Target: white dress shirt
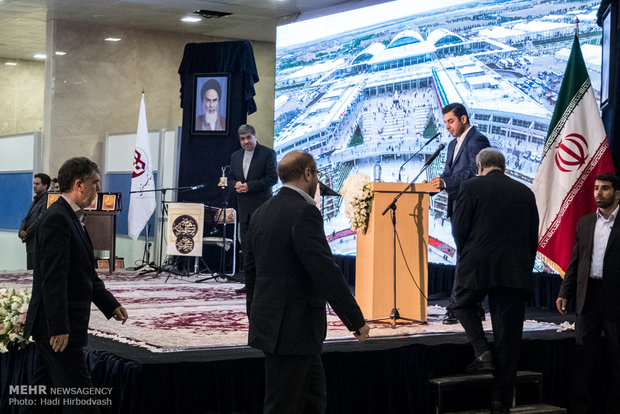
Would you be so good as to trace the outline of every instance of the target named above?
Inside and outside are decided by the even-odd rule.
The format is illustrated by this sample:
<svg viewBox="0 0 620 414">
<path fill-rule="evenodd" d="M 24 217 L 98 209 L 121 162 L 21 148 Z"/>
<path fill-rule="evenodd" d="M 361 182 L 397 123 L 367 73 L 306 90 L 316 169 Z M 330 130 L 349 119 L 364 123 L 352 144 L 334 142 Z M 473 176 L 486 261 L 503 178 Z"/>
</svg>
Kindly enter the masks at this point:
<svg viewBox="0 0 620 414">
<path fill-rule="evenodd" d="M 285 187 L 293 190 L 297 192 L 301 195 L 302 195 L 306 202 L 311 205 L 316 206 L 316 202 L 315 201 L 311 196 L 301 189 L 295 186 L 288 184 L 283 184 L 282 187 Z"/>
<path fill-rule="evenodd" d="M 457 142 L 454 150 L 453 157 L 453 161 L 455 160 L 458 153 L 462 144 L 470 129 L 471 129 L 471 124 L 460 136 L 456 138 Z"/>
<path fill-rule="evenodd" d="M 618 205 L 606 220 L 601 214 L 597 208 L 596 215 L 597 219 L 594 232 L 593 241 L 593 245 L 591 263 L 590 277 L 596 279 L 603 279 L 603 263 L 608 240 L 616 217 L 619 211 L 619 207 Z"/>
<path fill-rule="evenodd" d="M 247 181 L 247 176 L 251 162 L 254 152 L 255 151 L 245 151 L 244 149 L 244 154 L 242 164 L 243 171 L 244 177 Z"/>
</svg>

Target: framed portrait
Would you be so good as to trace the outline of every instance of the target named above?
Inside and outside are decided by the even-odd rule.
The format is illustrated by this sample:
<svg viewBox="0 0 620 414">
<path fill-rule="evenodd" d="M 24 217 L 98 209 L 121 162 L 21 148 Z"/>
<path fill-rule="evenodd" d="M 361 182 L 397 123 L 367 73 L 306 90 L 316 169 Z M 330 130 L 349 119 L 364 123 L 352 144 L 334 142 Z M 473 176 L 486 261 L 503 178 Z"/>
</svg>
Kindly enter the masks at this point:
<svg viewBox="0 0 620 414">
<path fill-rule="evenodd" d="M 194 74 L 194 87 L 192 119 L 192 134 L 210 134 L 229 135 L 229 105 L 230 99 L 229 82 L 230 74 L 222 73 L 213 73 L 209 74 Z"/>
<path fill-rule="evenodd" d="M 117 195 L 114 193 L 106 193 L 102 195 L 102 199 L 101 210 L 104 211 L 115 211 L 116 209 L 116 205 Z"/>
</svg>

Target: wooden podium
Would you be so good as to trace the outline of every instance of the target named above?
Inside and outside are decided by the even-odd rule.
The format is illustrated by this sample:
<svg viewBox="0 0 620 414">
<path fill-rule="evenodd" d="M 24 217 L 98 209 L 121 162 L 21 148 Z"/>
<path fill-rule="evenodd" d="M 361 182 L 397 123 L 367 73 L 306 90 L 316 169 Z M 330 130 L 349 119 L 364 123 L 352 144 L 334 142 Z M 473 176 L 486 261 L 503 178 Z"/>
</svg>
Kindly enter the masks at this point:
<svg viewBox="0 0 620 414">
<path fill-rule="evenodd" d="M 357 231 L 356 286 L 356 299 L 362 310 L 366 319 L 389 318 L 394 307 L 393 257 L 393 229 L 390 210 L 385 215 L 381 214 L 399 192 L 405 189 L 408 183 L 388 183 L 376 182 L 371 184 L 374 191 L 374 198 L 367 233 Z M 396 242 L 396 306 L 400 317 L 422 322 L 427 322 L 427 303 L 426 298 L 428 290 L 428 237 L 429 193 L 437 191 L 429 184 L 416 184 L 408 191 L 402 195 L 396 204 L 396 227 L 398 235 Z"/>
</svg>

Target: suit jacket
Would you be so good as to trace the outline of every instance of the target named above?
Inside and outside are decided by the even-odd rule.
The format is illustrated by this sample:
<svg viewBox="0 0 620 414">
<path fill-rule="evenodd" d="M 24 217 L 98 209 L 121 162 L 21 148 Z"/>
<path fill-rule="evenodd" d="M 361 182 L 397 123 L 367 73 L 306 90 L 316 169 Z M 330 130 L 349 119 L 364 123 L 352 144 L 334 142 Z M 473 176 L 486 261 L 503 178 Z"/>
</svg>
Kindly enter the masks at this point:
<svg viewBox="0 0 620 414">
<path fill-rule="evenodd" d="M 33 250 L 37 225 L 40 215 L 46 210 L 47 200 L 47 193 L 43 193 L 43 194 L 35 196 L 27 214 L 21 223 L 19 231 L 26 231 L 27 235 L 26 238 L 27 250 L 29 251 Z"/>
<path fill-rule="evenodd" d="M 257 209 L 251 219 L 248 234 L 249 241 L 245 259 L 245 273 L 247 292 L 247 309 L 249 321 L 249 335 L 248 344 L 265 352 L 288 355 L 310 355 L 320 353 L 326 333 L 326 300 L 351 332 L 360 329 L 365 323 L 362 313 L 350 292 L 342 274 L 334 260 L 324 234 L 322 218 L 317 208 L 307 203 L 300 194 L 290 188 L 282 188 L 279 193 Z"/>
<path fill-rule="evenodd" d="M 235 183 L 239 181 L 248 185 L 248 193 L 236 193 L 237 201 L 237 212 L 239 222 L 248 223 L 252 214 L 258 207 L 271 197 L 272 193 L 272 186 L 276 184 L 278 180 L 276 169 L 276 155 L 274 150 L 257 143 L 248 171 L 247 178 L 244 178 L 243 169 L 243 158 L 244 152 L 243 148 L 236 151 L 231 155 L 230 163 L 231 167 L 229 177 L 229 186 L 234 187 Z"/>
<path fill-rule="evenodd" d="M 455 200 L 462 182 L 475 176 L 477 172 L 475 158 L 479 151 L 490 146 L 488 139 L 483 135 L 477 131 L 476 127 L 472 126 L 465 137 L 463 142 L 455 159 L 453 160 L 457 140 L 453 139 L 448 145 L 446 163 L 444 171 L 440 177 L 444 180 L 448 197 L 447 216 L 452 217 L 454 210 L 454 200 Z"/>
<path fill-rule="evenodd" d="M 34 269 L 32 295 L 25 326 L 25 337 L 32 335 L 36 341 L 48 341 L 51 336 L 69 333 L 69 346 L 85 346 L 87 342 L 87 331 L 90 315 L 91 302 L 95 304 L 107 318 L 112 317 L 114 309 L 120 305 L 111 293 L 107 291 L 102 280 L 96 275 L 93 249 L 89 236 L 82 227 L 75 213 L 65 199 L 61 197 L 50 207 L 42 218 L 36 235 L 37 257 Z"/>
<path fill-rule="evenodd" d="M 572 254 L 558 296 L 567 299 L 576 298 L 576 312 L 581 314 L 585 303 L 587 288 L 590 275 L 594 232 L 596 221 L 596 214 L 592 213 L 582 217 L 578 222 Z M 603 293 L 604 297 L 603 310 L 605 314 L 613 318 L 620 318 L 620 310 L 617 305 L 620 298 L 620 219 L 616 218 L 606 246 L 603 264 Z"/>
<path fill-rule="evenodd" d="M 456 207 L 452 220 L 452 230 L 456 242 L 458 255 L 456 270 L 456 286 L 472 289 L 481 289 L 499 287 L 528 289 L 528 278 L 532 273 L 537 246 L 539 218 L 534 194 L 528 187 L 508 177 L 498 170 L 493 170 L 486 175 L 473 178 L 463 183 L 456 201 Z"/>
</svg>

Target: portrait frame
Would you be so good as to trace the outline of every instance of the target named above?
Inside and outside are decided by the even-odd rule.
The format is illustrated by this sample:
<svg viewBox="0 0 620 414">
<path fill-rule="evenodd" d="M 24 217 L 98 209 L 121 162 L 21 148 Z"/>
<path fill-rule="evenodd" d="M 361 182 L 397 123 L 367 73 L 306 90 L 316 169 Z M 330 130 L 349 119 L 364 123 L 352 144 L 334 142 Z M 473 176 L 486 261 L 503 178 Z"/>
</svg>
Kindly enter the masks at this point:
<svg viewBox="0 0 620 414">
<path fill-rule="evenodd" d="M 193 91 L 191 133 L 194 135 L 228 135 L 230 120 L 229 114 L 230 98 L 230 74 L 226 73 L 201 73 L 194 74 Z M 209 118 L 211 118 L 208 122 L 205 116 L 206 106 L 203 100 L 202 92 L 212 94 L 217 91 L 218 85 L 222 94 L 218 97 L 217 106 L 217 115 Z M 209 85 L 214 87 L 209 88 Z M 203 90 L 203 87 L 208 88 Z"/>
</svg>

